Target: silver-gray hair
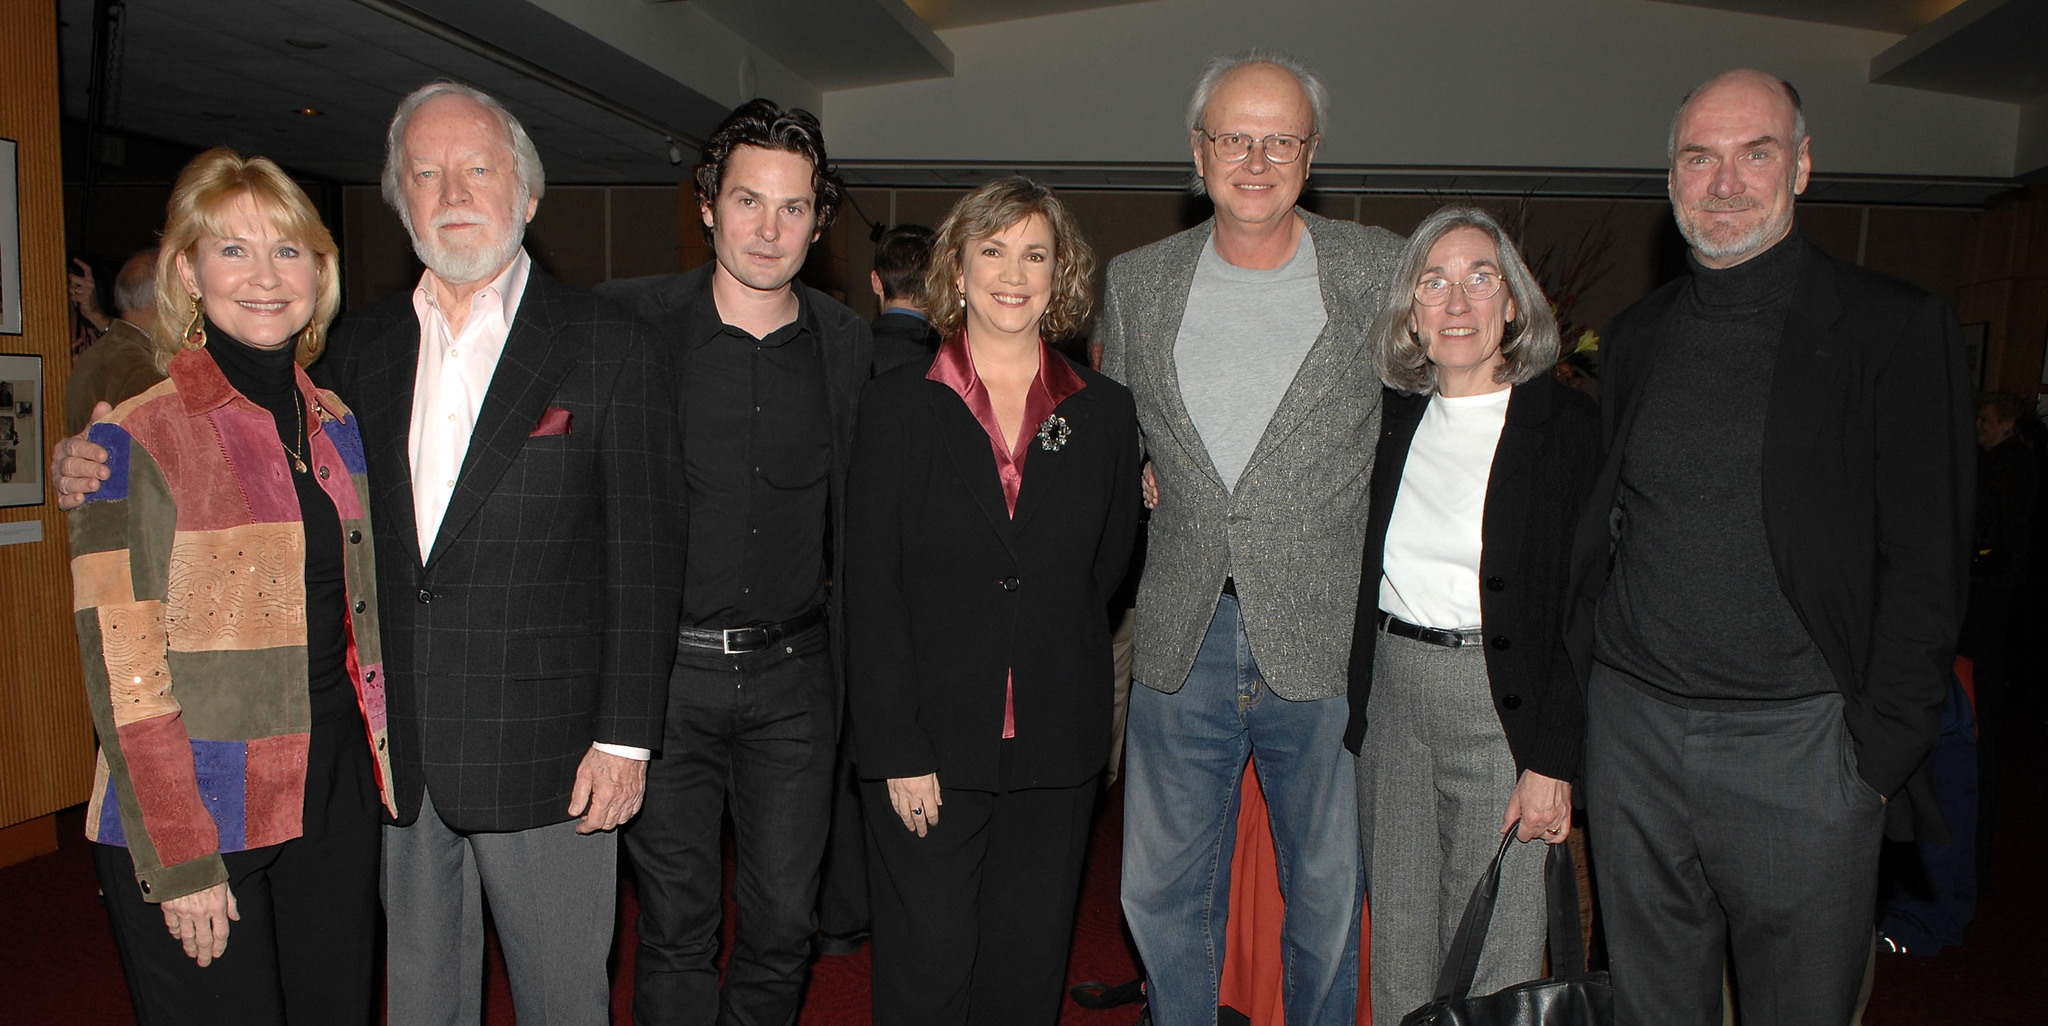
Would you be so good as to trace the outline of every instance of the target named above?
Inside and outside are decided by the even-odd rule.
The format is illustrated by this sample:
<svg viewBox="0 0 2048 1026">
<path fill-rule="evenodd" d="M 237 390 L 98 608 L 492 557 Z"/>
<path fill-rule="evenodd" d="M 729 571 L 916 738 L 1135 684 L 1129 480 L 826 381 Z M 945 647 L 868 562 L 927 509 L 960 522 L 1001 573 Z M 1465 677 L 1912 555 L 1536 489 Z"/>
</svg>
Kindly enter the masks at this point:
<svg viewBox="0 0 2048 1026">
<path fill-rule="evenodd" d="M 155 246 L 133 252 L 116 276 L 109 298 L 114 305 L 114 313 L 118 316 L 130 310 L 154 311 L 156 292 L 155 266 L 160 252 Z"/>
<path fill-rule="evenodd" d="M 1783 90 L 1794 111 L 1794 124 L 1789 149 L 1796 153 L 1798 146 L 1809 139 L 1808 126 L 1803 111 L 1803 104 L 1800 94 L 1790 82 L 1781 78 L 1775 80 Z M 1675 163 L 1677 134 L 1678 127 L 1687 106 L 1703 87 L 1727 74 L 1723 73 L 1695 86 L 1685 94 L 1674 111 L 1670 120 L 1667 142 L 1667 164 Z"/>
<path fill-rule="evenodd" d="M 1321 79 L 1299 58 L 1283 52 L 1261 48 L 1254 48 L 1240 53 L 1214 55 L 1207 61 L 1191 92 L 1185 114 L 1186 127 L 1191 132 L 1203 128 L 1202 119 L 1213 93 L 1227 76 L 1238 70 L 1254 64 L 1270 64 L 1288 72 L 1294 77 L 1308 98 L 1312 109 L 1311 135 L 1319 135 L 1326 119 L 1330 94 Z M 1198 172 L 1191 175 L 1190 190 L 1194 195 L 1206 195 L 1206 186 Z"/>
<path fill-rule="evenodd" d="M 413 228 L 404 198 L 403 188 L 408 168 L 404 145 L 404 134 L 411 118 L 426 102 L 443 95 L 457 95 L 471 100 L 499 117 L 510 144 L 523 199 L 539 200 L 545 191 L 544 170 L 536 149 L 522 124 L 495 97 L 465 84 L 443 79 L 428 83 L 402 99 L 387 130 L 387 151 L 382 176 L 382 195 L 386 203 L 395 210 L 409 232 Z"/>
<path fill-rule="evenodd" d="M 1411 394 L 1431 394 L 1439 388 L 1434 364 L 1409 326 L 1415 303 L 1414 286 L 1419 283 L 1433 248 L 1446 234 L 1465 227 L 1480 230 L 1492 238 L 1504 283 L 1516 309 L 1516 320 L 1509 323 L 1500 348 L 1505 360 L 1494 380 L 1518 385 L 1554 368 L 1561 348 L 1559 332 L 1549 302 L 1512 241 L 1495 217 L 1476 207 L 1448 205 L 1431 214 L 1414 230 L 1390 280 L 1389 301 L 1373 327 L 1372 338 L 1378 372 L 1386 386 Z"/>
</svg>

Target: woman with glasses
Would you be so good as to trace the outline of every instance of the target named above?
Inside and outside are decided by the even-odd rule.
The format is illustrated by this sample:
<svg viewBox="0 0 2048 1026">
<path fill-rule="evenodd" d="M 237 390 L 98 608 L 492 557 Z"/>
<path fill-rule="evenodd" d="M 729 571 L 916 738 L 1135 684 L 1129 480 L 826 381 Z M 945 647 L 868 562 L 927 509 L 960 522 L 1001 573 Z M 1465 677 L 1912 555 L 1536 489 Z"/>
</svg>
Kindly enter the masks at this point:
<svg viewBox="0 0 2048 1026">
<path fill-rule="evenodd" d="M 1597 463 L 1599 417 L 1590 399 L 1552 380 L 1560 339 L 1549 304 L 1503 229 L 1483 210 L 1453 206 L 1439 210 L 1417 227 L 1393 279 L 1412 287 L 1390 300 L 1372 335 L 1385 392 L 1350 669 L 1348 746 L 1358 755 L 1360 819 L 1371 912 L 1371 998 L 1374 1021 L 1392 1023 L 1429 1000 L 1469 895 L 1509 829 L 1517 827 L 1473 992 L 1489 993 L 1541 975 L 1546 930 L 1542 844 L 1564 842 L 1571 828 L 1571 780 L 1578 773 L 1584 703 L 1561 637 L 1570 531 Z"/>
</svg>

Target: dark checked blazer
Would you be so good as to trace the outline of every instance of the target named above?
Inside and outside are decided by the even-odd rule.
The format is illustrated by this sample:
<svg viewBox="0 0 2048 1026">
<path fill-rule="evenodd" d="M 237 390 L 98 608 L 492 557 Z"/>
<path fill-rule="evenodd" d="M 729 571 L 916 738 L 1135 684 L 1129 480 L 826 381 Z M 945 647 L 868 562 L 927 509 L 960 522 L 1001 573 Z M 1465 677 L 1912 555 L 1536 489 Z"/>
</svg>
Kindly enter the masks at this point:
<svg viewBox="0 0 2048 1026">
<path fill-rule="evenodd" d="M 866 780 L 938 773 L 941 787 L 984 791 L 1080 785 L 1103 770 L 1110 738 L 1113 682 L 1107 604 L 1126 572 L 1139 517 L 1139 447 L 1133 399 L 1123 386 L 1076 364 L 1084 386 L 1054 408 L 1070 425 L 1067 440 L 1055 451 L 1030 443 L 1014 518 L 1009 513 L 987 432 L 955 391 L 911 364 L 874 379 L 862 392 L 848 495 L 848 534 L 859 542 L 846 552 L 846 607 L 851 638 L 848 687 L 859 773 Z M 1001 737 L 1006 674 L 1014 672 L 1014 740 L 1005 776 Z"/>
<path fill-rule="evenodd" d="M 565 821 L 576 768 L 593 741 L 655 749 L 659 747 L 680 597 L 683 517 L 672 373 L 646 329 L 626 311 L 533 268 L 489 388 L 440 533 L 427 553 L 419 552 L 407 448 L 420 332 L 409 291 L 353 313 L 338 324 L 315 378 L 351 400 L 361 423 L 376 532 L 398 824 L 413 822 L 427 788 L 442 819 L 458 830 L 515 831 Z"/>
</svg>

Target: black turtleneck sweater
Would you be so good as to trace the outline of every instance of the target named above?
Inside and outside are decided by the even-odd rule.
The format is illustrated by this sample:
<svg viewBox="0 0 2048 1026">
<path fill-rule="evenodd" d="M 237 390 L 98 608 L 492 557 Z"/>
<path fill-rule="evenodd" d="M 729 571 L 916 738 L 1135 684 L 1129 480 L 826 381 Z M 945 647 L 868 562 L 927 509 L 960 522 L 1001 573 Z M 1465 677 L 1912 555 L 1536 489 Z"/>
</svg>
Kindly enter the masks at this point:
<svg viewBox="0 0 2048 1026">
<path fill-rule="evenodd" d="M 1797 229 L 1769 250 L 1736 266 L 1716 270 L 1691 260 L 1691 280 L 1673 311 L 1667 337 L 1650 372 L 1623 454 L 1617 503 L 1620 527 L 1613 574 L 1598 608 L 1595 656 L 1662 698 L 1682 704 L 1792 700 L 1838 690 L 1826 664 L 1780 587 L 1764 528 L 1762 491 L 1764 429 L 1775 358 L 1796 287 L 1804 243 Z"/>
<path fill-rule="evenodd" d="M 294 348 L 291 344 L 275 350 L 261 350 L 243 344 L 209 321 L 207 350 L 231 387 L 271 414 L 282 444 L 306 458 L 307 470 L 300 472 L 287 458 L 304 528 L 308 679 L 314 728 L 359 724 L 358 702 L 346 674 L 346 596 L 341 529 L 337 510 L 314 476 L 304 397 L 295 400 Z"/>
</svg>

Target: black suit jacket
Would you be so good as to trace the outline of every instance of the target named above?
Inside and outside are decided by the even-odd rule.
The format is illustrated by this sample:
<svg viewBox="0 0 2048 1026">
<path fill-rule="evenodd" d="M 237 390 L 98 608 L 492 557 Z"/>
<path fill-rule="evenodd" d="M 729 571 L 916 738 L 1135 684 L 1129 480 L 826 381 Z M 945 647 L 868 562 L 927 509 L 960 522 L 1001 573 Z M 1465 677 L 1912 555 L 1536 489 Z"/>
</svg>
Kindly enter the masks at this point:
<svg viewBox="0 0 2048 1026">
<path fill-rule="evenodd" d="M 875 354 L 875 374 L 880 375 L 903 365 L 920 362 L 928 368 L 942 340 L 928 320 L 906 314 L 885 312 L 871 323 Z"/>
<path fill-rule="evenodd" d="M 1480 601 L 1486 640 L 1485 657 L 1493 701 L 1518 767 L 1569 781 L 1579 774 L 1583 744 L 1583 694 L 1564 645 L 1564 612 L 1573 528 L 1599 460 L 1599 414 L 1591 399 L 1543 375 L 1513 388 L 1489 475 L 1481 528 Z M 1345 744 L 1356 753 L 1368 726 L 1366 710 L 1372 683 L 1385 540 L 1412 441 L 1432 397 L 1386 390 L 1372 478 L 1368 525 L 1349 669 L 1350 716 Z"/>
<path fill-rule="evenodd" d="M 1971 389 L 1955 317 L 1943 301 L 1902 283 L 1837 260 L 1801 239 L 1803 251 L 1793 305 L 1776 353 L 1764 429 L 1763 502 L 1767 540 L 1781 589 L 1822 654 L 1842 694 L 1860 776 L 1890 802 L 1886 819 L 1889 836 L 1945 838 L 1925 758 L 1935 740 L 1966 596 L 1974 468 Z M 1595 613 L 1611 567 L 1619 475 L 1629 432 L 1687 279 L 1665 285 L 1618 316 L 1603 341 L 1601 387 L 1606 456 L 1576 532 L 1568 635 L 1581 678 L 1591 667 Z"/>
<path fill-rule="evenodd" d="M 680 596 L 682 507 L 673 495 L 681 475 L 670 369 L 650 334 L 625 311 L 533 269 L 489 388 L 445 518 L 429 553 L 419 552 L 408 446 L 420 330 L 408 290 L 340 321 L 315 377 L 344 396 L 359 417 L 371 482 L 398 823 L 412 823 L 427 787 L 442 818 L 456 830 L 515 831 L 565 821 L 576 768 L 594 741 L 648 748 L 659 747 Z M 569 414 L 567 433 L 531 436 L 545 412 L 557 409 Z"/>
<path fill-rule="evenodd" d="M 1081 784 L 1104 769 L 1110 737 L 1112 668 L 1106 605 L 1128 565 L 1140 509 L 1138 435 L 1133 400 L 1124 386 L 1076 365 L 1085 386 L 1055 408 L 1072 429 L 1068 441 L 1056 451 L 1031 442 L 1014 519 L 1008 513 L 988 435 L 955 391 L 924 376 L 928 368 L 907 366 L 872 381 L 863 393 L 849 496 L 849 531 L 857 544 L 847 553 L 846 592 L 851 640 L 849 694 L 861 778 L 873 779 L 938 773 L 940 786 L 984 791 Z M 1006 671 L 1014 671 L 1015 738 L 1007 775 L 999 765 Z"/>
<path fill-rule="evenodd" d="M 843 665 L 845 628 L 836 582 L 842 579 L 847 540 L 844 515 L 847 473 L 851 460 L 854 417 L 861 385 L 871 377 L 875 354 L 869 328 L 851 310 L 824 293 L 797 281 L 792 286 L 803 291 L 805 308 L 815 317 L 825 378 L 833 464 L 830 482 L 832 587 L 828 592 L 829 632 L 837 665 Z M 668 359 L 680 368 L 681 328 L 691 323 L 686 311 L 693 304 L 711 302 L 709 282 L 716 269 L 713 261 L 687 272 L 614 280 L 598 285 L 597 295 L 621 303 L 652 328 Z M 683 404 L 676 402 L 679 431 Z"/>
</svg>

